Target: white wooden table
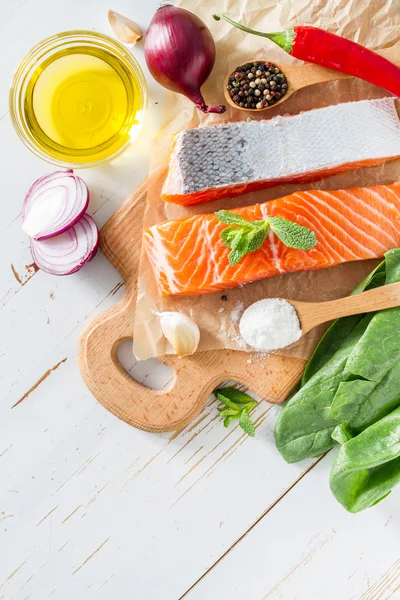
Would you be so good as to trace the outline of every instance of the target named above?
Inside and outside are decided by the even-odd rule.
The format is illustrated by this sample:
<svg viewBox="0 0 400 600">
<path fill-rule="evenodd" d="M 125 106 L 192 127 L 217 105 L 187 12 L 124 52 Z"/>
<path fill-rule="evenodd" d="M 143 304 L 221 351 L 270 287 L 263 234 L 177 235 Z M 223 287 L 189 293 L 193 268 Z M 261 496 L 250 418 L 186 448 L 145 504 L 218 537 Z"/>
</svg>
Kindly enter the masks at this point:
<svg viewBox="0 0 400 600">
<path fill-rule="evenodd" d="M 19 216 L 24 194 L 35 178 L 53 169 L 26 151 L 14 132 L 8 115 L 7 91 L 16 64 L 36 42 L 53 33 L 78 27 L 107 32 L 107 0 L 0 0 L 0 111 L 1 169 L 0 393 L 0 598 L 6 600 L 120 600 L 267 600 L 383 600 L 400 597 L 400 491 L 396 491 L 384 502 L 360 515 L 348 515 L 331 496 L 328 481 L 332 455 L 318 461 L 286 466 L 274 446 L 273 427 L 280 408 L 262 402 L 256 411 L 257 437 L 249 440 L 238 427 L 225 431 L 211 400 L 200 417 L 180 434 L 150 434 L 135 430 L 105 411 L 85 388 L 77 367 L 77 342 L 80 331 L 94 315 L 115 303 L 124 294 L 120 276 L 101 254 L 80 273 L 61 279 L 32 270 L 27 238 L 21 232 Z M 152 136 L 158 125 L 162 91 L 149 77 L 150 99 L 146 127 L 135 147 L 111 165 L 83 172 L 91 193 L 90 210 L 100 227 L 146 175 Z M 134 377 L 160 388 L 168 379 L 169 373 L 154 367 L 155 360 L 136 365 L 128 345 L 121 349 L 121 359 Z M 117 0 L 112 7 L 147 26 L 158 1 Z M 133 51 L 143 66 L 143 49 Z"/>
</svg>

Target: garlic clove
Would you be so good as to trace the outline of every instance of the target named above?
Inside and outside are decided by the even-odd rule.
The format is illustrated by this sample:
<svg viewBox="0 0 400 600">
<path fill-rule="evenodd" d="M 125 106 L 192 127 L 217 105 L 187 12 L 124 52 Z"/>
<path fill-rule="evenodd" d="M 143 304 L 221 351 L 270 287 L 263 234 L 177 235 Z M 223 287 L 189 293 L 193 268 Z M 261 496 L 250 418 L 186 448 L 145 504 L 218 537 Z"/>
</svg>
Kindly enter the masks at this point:
<svg viewBox="0 0 400 600">
<path fill-rule="evenodd" d="M 178 312 L 163 312 L 161 313 L 157 313 L 160 319 L 160 324 L 163 334 L 173 347 L 176 353 L 180 358 L 184 356 L 193 354 L 197 350 L 200 338 L 200 331 L 198 325 L 188 316 Z"/>
<path fill-rule="evenodd" d="M 132 47 L 139 41 L 141 40 L 143 36 L 141 28 L 134 22 L 128 18 L 110 9 L 108 12 L 108 18 L 110 26 L 117 39 L 127 46 Z"/>
</svg>

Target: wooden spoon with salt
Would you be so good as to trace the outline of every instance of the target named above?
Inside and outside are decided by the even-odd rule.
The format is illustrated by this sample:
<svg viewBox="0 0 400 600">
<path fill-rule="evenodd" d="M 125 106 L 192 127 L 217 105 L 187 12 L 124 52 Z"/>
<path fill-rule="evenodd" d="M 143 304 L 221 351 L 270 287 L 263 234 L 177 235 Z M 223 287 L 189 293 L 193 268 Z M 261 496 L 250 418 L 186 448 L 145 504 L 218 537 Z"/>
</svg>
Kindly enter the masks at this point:
<svg viewBox="0 0 400 600">
<path fill-rule="evenodd" d="M 342 317 L 358 314 L 367 313 L 400 306 L 400 282 L 381 287 L 337 300 L 316 303 L 287 300 L 295 309 L 299 318 L 303 335 L 320 324 Z"/>
</svg>

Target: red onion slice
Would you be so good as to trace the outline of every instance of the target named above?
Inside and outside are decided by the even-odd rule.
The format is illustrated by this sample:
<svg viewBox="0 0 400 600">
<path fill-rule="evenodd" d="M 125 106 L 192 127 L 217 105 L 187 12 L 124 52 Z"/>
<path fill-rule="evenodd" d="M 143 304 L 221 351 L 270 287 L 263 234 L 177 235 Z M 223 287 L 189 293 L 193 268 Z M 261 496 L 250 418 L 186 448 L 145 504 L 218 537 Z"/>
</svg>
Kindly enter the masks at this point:
<svg viewBox="0 0 400 600">
<path fill-rule="evenodd" d="M 58 171 L 42 177 L 35 181 L 29 190 L 24 200 L 22 212 L 22 228 L 30 237 L 36 240 L 44 240 L 60 234 L 78 222 L 87 209 L 89 198 L 89 193 L 86 185 L 82 179 L 70 171 Z"/>
<path fill-rule="evenodd" d="M 88 262 L 94 258 L 99 244 L 99 233 L 96 225 L 93 219 L 89 215 L 84 214 L 78 223 L 73 226 L 59 235 L 43 240 L 39 240 L 31 239 L 31 251 L 33 259 L 37 266 L 42 270 L 53 275 L 66 275 L 71 274 L 79 270 Z"/>
</svg>

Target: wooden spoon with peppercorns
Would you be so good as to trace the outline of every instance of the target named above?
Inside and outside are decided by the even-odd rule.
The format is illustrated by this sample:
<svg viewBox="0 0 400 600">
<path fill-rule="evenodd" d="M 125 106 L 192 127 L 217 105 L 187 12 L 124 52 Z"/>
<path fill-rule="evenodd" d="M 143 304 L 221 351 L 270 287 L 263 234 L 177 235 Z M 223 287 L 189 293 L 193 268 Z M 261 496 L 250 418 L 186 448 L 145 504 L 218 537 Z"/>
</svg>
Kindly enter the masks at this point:
<svg viewBox="0 0 400 600">
<path fill-rule="evenodd" d="M 319 83 L 338 80 L 350 77 L 351 76 L 313 64 L 295 65 L 290 65 L 278 62 L 272 62 L 261 59 L 255 59 L 243 64 L 234 71 L 226 75 L 224 82 L 224 94 L 227 103 L 235 109 L 253 112 L 265 111 L 287 100 L 292 94 L 305 87 Z M 375 51 L 400 67 L 400 44 L 393 47 Z"/>
</svg>

